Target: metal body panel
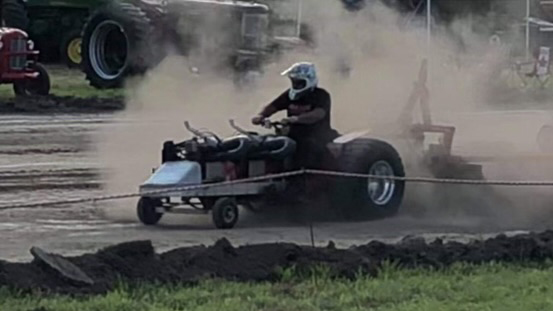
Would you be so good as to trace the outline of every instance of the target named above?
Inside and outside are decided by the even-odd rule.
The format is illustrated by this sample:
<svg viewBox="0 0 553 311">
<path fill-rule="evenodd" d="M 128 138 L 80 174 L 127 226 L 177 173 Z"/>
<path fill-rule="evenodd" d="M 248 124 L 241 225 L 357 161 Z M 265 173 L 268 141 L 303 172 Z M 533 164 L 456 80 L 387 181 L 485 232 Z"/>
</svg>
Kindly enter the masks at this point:
<svg viewBox="0 0 553 311">
<path fill-rule="evenodd" d="M 167 162 L 161 165 L 141 186 L 170 186 L 175 187 L 201 184 L 202 180 L 201 167 L 198 163 L 189 161 L 177 161 L 175 162 Z"/>
<path fill-rule="evenodd" d="M 265 181 L 261 182 L 248 182 L 232 184 L 222 184 L 210 186 L 207 186 L 195 189 L 169 191 L 178 186 L 177 185 L 169 186 L 154 186 L 142 185 L 139 189 L 139 193 L 142 195 L 154 198 L 179 197 L 184 197 L 188 198 L 197 197 L 210 197 L 233 196 L 240 196 L 255 195 L 263 193 L 265 188 L 280 183 L 284 183 L 281 181 L 276 182 L 274 181 Z M 147 193 L 153 191 L 161 191 L 164 193 L 151 194 Z"/>
<path fill-rule="evenodd" d="M 248 165 L 249 175 L 251 177 L 255 177 L 262 176 L 266 174 L 266 165 L 265 161 L 259 160 L 257 161 L 249 161 Z"/>
<path fill-rule="evenodd" d="M 211 162 L 205 164 L 205 180 L 207 181 L 211 181 L 224 180 L 225 178 L 225 167 L 223 162 Z"/>
</svg>

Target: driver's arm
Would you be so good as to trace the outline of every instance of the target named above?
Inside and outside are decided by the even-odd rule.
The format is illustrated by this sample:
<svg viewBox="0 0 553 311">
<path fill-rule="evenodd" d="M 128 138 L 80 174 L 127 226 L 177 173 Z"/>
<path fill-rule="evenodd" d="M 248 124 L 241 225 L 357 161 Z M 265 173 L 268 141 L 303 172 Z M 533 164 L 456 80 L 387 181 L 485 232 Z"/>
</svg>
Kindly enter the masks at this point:
<svg viewBox="0 0 553 311">
<path fill-rule="evenodd" d="M 322 108 L 316 108 L 309 112 L 304 113 L 298 116 L 297 117 L 296 121 L 293 123 L 304 124 L 312 124 L 317 122 L 321 120 L 325 117 L 327 112 Z"/>
<path fill-rule="evenodd" d="M 284 110 L 287 108 L 288 104 L 287 95 L 288 97 L 287 92 L 284 92 L 270 103 L 264 107 L 258 115 L 262 117 L 263 118 L 268 118 L 279 111 Z"/>
<path fill-rule="evenodd" d="M 270 104 L 266 106 L 265 106 L 258 115 L 264 118 L 268 118 L 274 114 L 279 111 L 274 105 Z"/>
</svg>

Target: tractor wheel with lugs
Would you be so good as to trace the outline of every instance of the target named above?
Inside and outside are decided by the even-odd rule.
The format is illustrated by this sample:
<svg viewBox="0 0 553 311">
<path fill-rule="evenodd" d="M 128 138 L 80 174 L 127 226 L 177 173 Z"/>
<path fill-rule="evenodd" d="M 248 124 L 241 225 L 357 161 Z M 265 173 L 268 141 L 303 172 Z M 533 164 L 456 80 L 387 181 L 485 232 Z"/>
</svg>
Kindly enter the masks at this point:
<svg viewBox="0 0 553 311">
<path fill-rule="evenodd" d="M 119 1 L 111 1 L 91 14 L 85 25 L 81 36 L 82 40 L 82 70 L 92 86 L 103 89 L 108 88 L 120 88 L 123 84 L 124 80 L 127 76 L 144 72 L 148 66 L 147 44 L 153 29 L 150 19 L 142 9 L 130 3 Z"/>
<path fill-rule="evenodd" d="M 1 0 L 2 16 L 2 26 L 6 27 L 17 28 L 26 32 L 29 24 L 29 20 L 26 8 L 24 2 L 20 0 Z"/>
<path fill-rule="evenodd" d="M 362 220 L 394 216 L 398 211 L 403 200 L 405 185 L 405 180 L 398 180 L 388 177 L 405 177 L 403 162 L 395 148 L 386 142 L 375 139 L 357 139 L 346 144 L 338 160 L 339 170 L 346 173 L 350 173 L 377 176 L 368 178 L 360 177 L 338 177 L 332 196 L 333 205 L 348 220 Z"/>
</svg>

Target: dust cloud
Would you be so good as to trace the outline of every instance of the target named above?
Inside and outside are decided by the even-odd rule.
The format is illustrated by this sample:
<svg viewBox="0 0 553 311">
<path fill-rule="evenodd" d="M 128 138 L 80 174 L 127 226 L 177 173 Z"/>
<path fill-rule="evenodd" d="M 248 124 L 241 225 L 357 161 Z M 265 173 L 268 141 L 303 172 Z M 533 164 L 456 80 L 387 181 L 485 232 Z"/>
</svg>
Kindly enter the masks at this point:
<svg viewBox="0 0 553 311">
<path fill-rule="evenodd" d="M 472 30 L 467 18 L 458 19 L 446 26 L 434 26 L 430 46 L 427 42 L 424 17 L 415 17 L 407 27 L 402 26 L 405 17 L 393 9 L 377 2 L 357 12 L 349 12 L 343 9 L 340 1 L 306 0 L 303 6 L 303 19 L 315 32 L 316 47 L 312 49 L 299 49 L 286 53 L 281 59 L 264 67 L 264 73 L 253 84 L 238 88 L 232 82 L 231 76 L 204 70 L 206 59 L 187 59 L 174 55 L 168 57 L 142 79 L 131 81 L 126 90 L 127 110 L 117 116 L 125 122 L 114 125 L 97 136 L 100 162 L 110 170 L 106 187 L 106 192 L 134 192 L 160 162 L 162 143 L 167 140 L 181 141 L 189 137 L 182 123 L 187 119 L 193 127 L 206 128 L 222 136 L 233 134 L 227 120 L 234 119 L 243 127 L 254 129 L 249 120 L 258 110 L 288 87 L 288 81 L 278 74 L 293 62 L 305 60 L 314 62 L 319 69 L 320 85 L 331 93 L 333 104 L 332 123 L 340 133 L 370 127 L 375 137 L 397 128 L 399 115 L 407 100 L 423 59 L 429 59 L 430 106 L 435 116 L 491 110 L 488 101 L 494 89 L 492 75 L 506 58 L 505 49 L 488 44 L 488 37 Z M 495 215 L 506 213 L 504 207 L 512 202 L 504 199 L 505 189 L 446 186 L 433 187 L 426 185 L 410 184 L 405 210 L 415 210 L 434 218 L 437 213 L 456 221 L 460 215 L 470 210 L 479 212 L 487 206 L 495 206 Z M 127 200 L 106 212 L 109 217 L 135 221 L 135 200 Z M 511 208 L 503 221 L 520 219 Z M 437 198 L 436 193 L 448 193 L 443 200 Z M 502 177 L 504 170 L 498 169 L 494 177 Z M 491 192 L 500 193 L 501 200 L 494 199 Z M 485 152 L 486 147 L 479 146 L 478 152 Z M 198 66 L 199 74 L 189 71 Z M 407 162 L 410 155 L 402 154 Z M 464 137 L 465 141 L 470 141 L 472 137 Z M 460 49 L 459 38 L 464 42 Z M 440 123 L 440 118 L 435 117 L 435 122 Z M 453 120 L 446 124 L 455 125 Z"/>
</svg>

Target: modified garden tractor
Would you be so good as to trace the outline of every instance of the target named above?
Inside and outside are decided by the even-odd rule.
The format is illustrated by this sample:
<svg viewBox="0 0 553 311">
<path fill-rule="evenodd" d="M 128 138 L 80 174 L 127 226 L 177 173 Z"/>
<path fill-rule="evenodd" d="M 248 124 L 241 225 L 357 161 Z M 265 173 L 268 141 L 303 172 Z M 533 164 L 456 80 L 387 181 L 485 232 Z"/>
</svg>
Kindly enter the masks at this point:
<svg viewBox="0 0 553 311">
<path fill-rule="evenodd" d="M 212 132 L 195 130 L 185 121 L 185 126 L 194 135 L 191 139 L 176 143 L 170 140 L 164 143 L 162 154 L 162 164 L 147 181 L 140 186 L 141 197 L 137 207 L 138 217 L 144 224 L 151 225 L 156 224 L 164 213 L 178 212 L 191 213 L 211 213 L 214 224 L 219 228 L 232 228 L 238 220 L 238 204 L 257 212 L 264 210 L 259 206 L 276 206 L 282 208 L 290 204 L 290 197 L 299 196 L 313 201 L 318 200 L 317 207 L 324 202 L 346 219 L 355 220 L 396 216 L 403 200 L 406 182 L 402 179 L 410 165 L 425 167 L 433 177 L 444 178 L 483 179 L 482 166 L 468 163 L 463 158 L 452 155 L 452 145 L 455 127 L 432 124 L 428 105 L 427 66 L 424 61 L 417 80 L 399 123 L 403 126 L 395 132 L 377 136 L 367 137 L 368 131 L 354 132 L 340 136 L 327 145 L 328 153 L 319 171 L 309 171 L 305 179 L 282 175 L 297 168 L 294 163 L 295 142 L 284 134 L 283 125 L 277 122 L 266 121 L 265 125 L 276 130 L 274 134 L 261 134 L 242 129 L 231 120 L 230 124 L 238 135 L 222 139 Z M 411 116 L 418 101 L 421 105 L 423 121 L 414 125 Z M 438 134 L 442 136 L 438 142 L 425 147 L 426 134 Z M 263 176 L 278 176 L 273 178 L 256 179 Z M 355 177 L 350 173 L 364 175 Z"/>
<path fill-rule="evenodd" d="M 403 200 L 404 181 L 391 179 L 392 176 L 404 176 L 403 163 L 394 147 L 381 140 L 367 138 L 343 136 L 327 145 L 328 155 L 322 165 L 325 170 L 336 170 L 341 172 L 377 175 L 382 178 L 329 178 L 325 176 L 310 176 L 304 179 L 279 174 L 292 172 L 296 166 L 295 160 L 296 142 L 283 134 L 283 124 L 266 120 L 265 126 L 276 129 L 274 134 L 261 134 L 242 129 L 231 120 L 230 124 L 239 134 L 222 139 L 212 132 L 195 130 L 186 121 L 185 126 L 195 136 L 178 144 L 171 141 L 165 142 L 162 154 L 162 164 L 140 188 L 141 198 L 138 203 L 137 211 L 140 221 L 148 225 L 156 224 L 165 212 L 211 213 L 215 227 L 223 229 L 233 228 L 238 220 L 238 204 L 257 212 L 263 212 L 265 208 L 274 206 L 281 209 L 284 205 L 295 204 L 294 199 L 302 198 L 314 202 L 331 202 L 332 208 L 348 219 L 353 220 L 368 217 L 386 217 L 395 215 Z M 259 179 L 255 178 L 275 174 L 275 178 Z M 188 210 L 181 207 L 193 207 Z"/>
</svg>

